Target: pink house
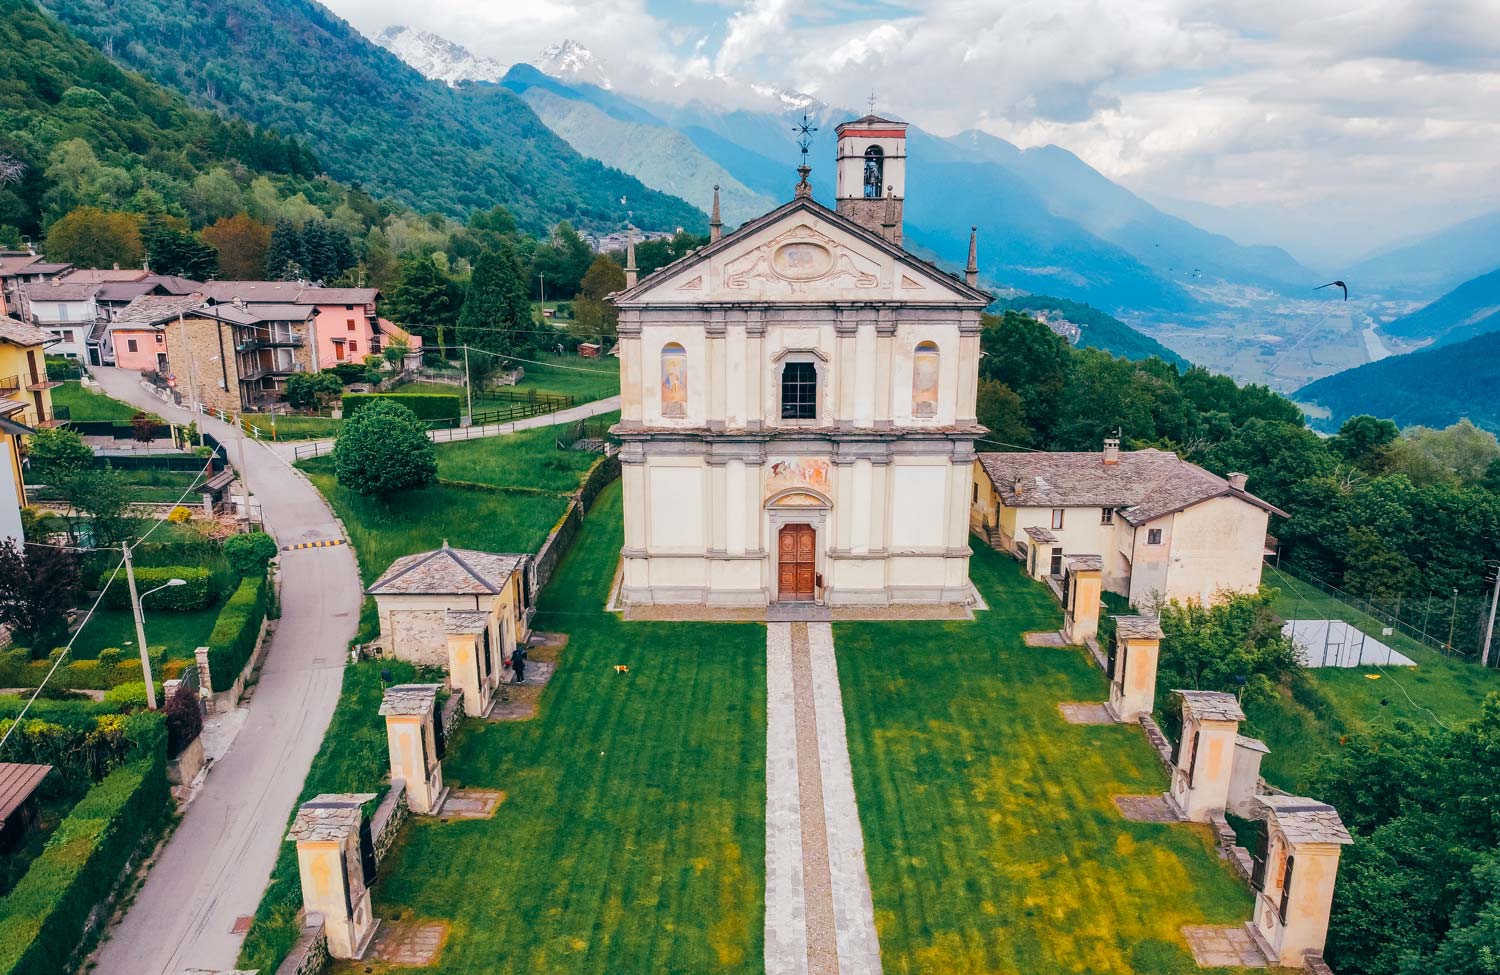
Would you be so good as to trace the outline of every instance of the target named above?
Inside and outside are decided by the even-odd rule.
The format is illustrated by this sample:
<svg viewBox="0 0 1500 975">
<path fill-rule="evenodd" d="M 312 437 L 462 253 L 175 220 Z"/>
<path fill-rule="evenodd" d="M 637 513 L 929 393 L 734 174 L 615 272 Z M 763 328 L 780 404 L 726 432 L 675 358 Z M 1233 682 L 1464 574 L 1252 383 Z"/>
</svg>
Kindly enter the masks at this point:
<svg viewBox="0 0 1500 975">
<path fill-rule="evenodd" d="M 181 335 L 180 320 L 197 319 L 195 313 L 204 300 L 200 293 L 185 296 L 145 295 L 135 298 L 121 310 L 108 328 L 115 353 L 115 362 L 118 368 L 143 371 L 165 371 L 168 367 L 168 344 L 174 329 Z"/>
<path fill-rule="evenodd" d="M 362 362 L 365 356 L 378 351 L 376 305 L 380 292 L 374 288 L 326 288 L 306 287 L 296 300 L 300 304 L 314 306 L 315 368 L 328 368 L 340 362 Z"/>
</svg>

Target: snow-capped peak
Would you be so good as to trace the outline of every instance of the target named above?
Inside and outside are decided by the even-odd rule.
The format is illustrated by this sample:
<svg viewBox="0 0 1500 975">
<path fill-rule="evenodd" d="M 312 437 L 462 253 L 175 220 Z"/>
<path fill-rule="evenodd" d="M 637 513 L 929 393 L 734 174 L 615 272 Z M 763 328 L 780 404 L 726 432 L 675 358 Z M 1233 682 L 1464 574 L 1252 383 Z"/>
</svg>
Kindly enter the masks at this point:
<svg viewBox="0 0 1500 975">
<path fill-rule="evenodd" d="M 814 97 L 805 93 L 772 85 L 758 84 L 752 84 L 748 86 L 757 94 L 775 101 L 783 108 L 796 111 L 816 107 L 822 108 L 822 104 Z"/>
<path fill-rule="evenodd" d="M 532 64 L 542 72 L 565 81 L 587 83 L 608 90 L 612 85 L 604 69 L 604 62 L 583 45 L 571 39 L 566 39 L 560 43 L 549 46 Z"/>
<path fill-rule="evenodd" d="M 506 67 L 491 59 L 473 54 L 463 47 L 438 35 L 395 24 L 385 29 L 374 41 L 428 78 L 443 81 L 452 86 L 463 81 L 498 81 L 505 75 Z"/>
</svg>

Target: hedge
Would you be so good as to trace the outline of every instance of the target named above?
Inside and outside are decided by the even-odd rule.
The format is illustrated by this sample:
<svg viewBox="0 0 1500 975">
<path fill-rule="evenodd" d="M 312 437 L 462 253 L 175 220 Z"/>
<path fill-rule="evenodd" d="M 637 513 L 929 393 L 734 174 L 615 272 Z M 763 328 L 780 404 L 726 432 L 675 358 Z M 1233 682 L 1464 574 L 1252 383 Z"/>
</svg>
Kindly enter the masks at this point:
<svg viewBox="0 0 1500 975">
<path fill-rule="evenodd" d="M 421 420 L 457 424 L 461 413 L 462 397 L 455 393 L 347 393 L 342 396 L 343 415 L 346 420 L 370 402 L 383 401 L 398 403 L 407 407 Z"/>
<path fill-rule="evenodd" d="M 0 975 L 52 975 L 69 970 L 69 961 L 85 939 L 85 927 L 96 906 L 108 900 L 127 863 L 142 845 L 161 828 L 170 804 L 163 752 L 118 769 L 89 791 L 60 825 L 13 891 L 0 902 Z"/>
<path fill-rule="evenodd" d="M 267 592 L 269 584 L 265 577 L 251 577 L 242 580 L 223 608 L 209 638 L 208 653 L 213 692 L 229 690 L 249 660 L 267 613 Z"/>
<path fill-rule="evenodd" d="M 134 571 L 137 592 L 143 594 L 164 585 L 172 578 L 181 578 L 187 584 L 163 588 L 142 599 L 144 609 L 163 611 L 188 611 L 202 608 L 210 604 L 215 597 L 212 574 L 208 568 L 193 566 L 163 566 L 159 567 L 136 567 Z M 122 570 L 105 592 L 103 606 L 116 609 L 128 609 L 131 605 L 129 588 Z M 96 589 L 104 589 L 115 572 L 111 570 L 100 574 Z"/>
<path fill-rule="evenodd" d="M 98 713 L 85 705 L 93 702 L 50 702 L 68 707 L 41 708 L 42 701 L 36 703 L 7 743 L 7 761 L 52 765 L 55 771 L 42 784 L 40 792 L 47 797 L 79 795 L 116 768 L 165 752 L 167 735 L 164 715 L 159 711 L 136 710 L 129 713 Z M 0 720 L 0 733 L 10 728 L 12 719 Z"/>
<path fill-rule="evenodd" d="M 59 668 L 47 686 L 73 690 L 107 690 L 125 683 L 143 681 L 143 676 L 138 653 L 133 647 L 128 653 L 111 647 L 119 656 L 109 654 L 107 650 L 101 653 L 101 659 L 86 659 L 72 660 Z M 40 685 L 52 664 L 49 659 L 31 660 L 29 651 L 23 648 L 0 652 L 0 687 L 32 688 Z M 153 646 L 150 652 L 153 676 L 159 680 L 176 679 L 191 661 L 177 659 L 164 660 L 165 647 Z"/>
</svg>

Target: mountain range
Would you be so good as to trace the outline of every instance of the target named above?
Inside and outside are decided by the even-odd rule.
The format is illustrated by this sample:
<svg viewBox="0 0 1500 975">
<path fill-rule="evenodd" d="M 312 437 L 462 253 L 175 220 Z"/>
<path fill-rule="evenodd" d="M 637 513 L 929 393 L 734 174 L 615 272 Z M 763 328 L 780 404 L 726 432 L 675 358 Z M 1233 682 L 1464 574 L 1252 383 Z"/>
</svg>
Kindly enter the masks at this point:
<svg viewBox="0 0 1500 975">
<path fill-rule="evenodd" d="M 909 128 L 910 151 L 906 211 L 908 238 L 915 247 L 951 265 L 965 260 L 969 223 L 981 227 L 981 275 L 1003 289 L 1064 295 L 1108 309 L 1193 310 L 1214 299 L 1213 286 L 1219 281 L 1273 290 L 1303 290 L 1315 275 L 1278 248 L 1241 246 L 1162 212 L 1055 145 L 1025 150 L 977 130 L 940 138 L 914 125 Z M 733 224 L 765 211 L 790 193 L 799 156 L 791 125 L 805 109 L 819 125 L 811 148 L 815 197 L 831 204 L 831 180 L 826 178 L 837 122 L 855 115 L 796 92 L 743 84 L 737 102 L 755 107 L 728 108 L 704 101 L 617 91 L 589 81 L 575 66 L 598 63 L 572 42 L 565 66 L 553 58 L 512 66 L 500 83 L 521 96 L 540 118 L 582 154 L 618 167 L 651 186 L 704 206 L 719 184 L 726 220 Z M 429 75 L 438 69 L 412 62 Z"/>
<path fill-rule="evenodd" d="M 1430 341 L 1437 345 L 1451 345 L 1492 331 L 1500 331 L 1500 268 L 1467 281 L 1434 302 L 1412 313 L 1380 326 L 1380 332 L 1408 342 Z"/>
<path fill-rule="evenodd" d="M 1500 267 L 1500 211 L 1495 211 L 1380 251 L 1357 264 L 1341 276 L 1352 286 L 1390 296 L 1429 298 L 1447 292 L 1468 280 Z"/>
<path fill-rule="evenodd" d="M 1500 331 L 1492 331 L 1473 338 L 1380 360 L 1320 379 L 1295 392 L 1293 399 L 1325 409 L 1329 416 L 1314 421 L 1314 425 L 1331 432 L 1353 415 L 1368 414 L 1393 420 L 1403 427 L 1413 425 L 1444 427 L 1466 417 L 1479 426 L 1500 434 Z"/>
<path fill-rule="evenodd" d="M 202 106 L 298 137 L 314 148 L 329 173 L 421 210 L 464 215 L 503 203 L 524 229 L 543 234 L 562 219 L 582 228 L 616 230 L 631 220 L 644 229 L 700 228 L 707 215 L 679 198 L 648 187 L 619 170 L 583 156 L 544 125 L 522 99 L 499 85 L 469 84 L 454 86 L 428 79 L 313 0 L 46 0 L 43 6 L 97 48 Z"/>
</svg>

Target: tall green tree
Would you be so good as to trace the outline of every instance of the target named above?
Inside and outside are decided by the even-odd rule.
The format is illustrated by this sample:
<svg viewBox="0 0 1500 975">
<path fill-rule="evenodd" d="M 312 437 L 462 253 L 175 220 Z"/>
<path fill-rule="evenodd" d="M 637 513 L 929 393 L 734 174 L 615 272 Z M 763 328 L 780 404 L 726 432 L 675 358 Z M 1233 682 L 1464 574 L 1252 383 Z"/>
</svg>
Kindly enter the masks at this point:
<svg viewBox="0 0 1500 975">
<path fill-rule="evenodd" d="M 457 322 L 457 337 L 460 344 L 502 356 L 523 354 L 534 346 L 535 326 L 526 289 L 521 277 L 522 272 L 513 249 L 506 245 L 501 250 L 484 254 L 476 262 L 470 286 Z M 476 371 L 489 372 L 499 363 L 494 356 L 482 355 L 470 362 Z"/>
<path fill-rule="evenodd" d="M 574 323 L 570 330 L 577 338 L 594 339 L 612 337 L 617 333 L 618 311 L 605 300 L 609 294 L 624 289 L 626 280 L 623 268 L 607 255 L 601 254 L 596 257 L 581 281 L 579 292 L 574 301 Z"/>
<path fill-rule="evenodd" d="M 46 253 L 50 259 L 90 268 L 108 268 L 116 264 L 122 267 L 139 267 L 145 256 L 139 219 L 135 214 L 105 211 L 94 207 L 82 207 L 68 213 L 49 226 L 46 239 Z"/>
<path fill-rule="evenodd" d="M 1065 386 L 1073 363 L 1072 352 L 1066 342 L 1044 324 L 1019 313 L 1007 311 L 1000 317 L 984 315 L 980 346 L 985 354 L 980 363 L 981 377 L 1004 383 L 1021 397 L 1027 424 L 1035 432 L 1037 443 L 1049 445 Z"/>
<path fill-rule="evenodd" d="M 451 331 L 464 301 L 463 289 L 440 269 L 430 256 L 411 255 L 402 260 L 399 280 L 386 296 L 382 311 L 393 321 L 415 334 L 434 340 L 451 339 Z"/>
<path fill-rule="evenodd" d="M 216 249 L 188 231 L 176 228 L 161 214 L 148 218 L 141 232 L 148 262 L 155 273 L 181 276 L 200 281 L 207 280 L 218 274 L 218 253 Z"/>
<path fill-rule="evenodd" d="M 303 245 L 302 237 L 296 226 L 287 220 L 278 220 L 272 231 L 266 257 L 265 272 L 268 279 L 291 281 L 307 278 L 308 273 L 308 258 Z"/>
<path fill-rule="evenodd" d="M 527 283 L 529 294 L 539 294 L 540 278 L 545 277 L 545 293 L 554 297 L 575 295 L 579 290 L 583 278 L 595 257 L 588 245 L 566 220 L 556 226 L 549 242 L 538 247 L 533 255 Z"/>
</svg>

